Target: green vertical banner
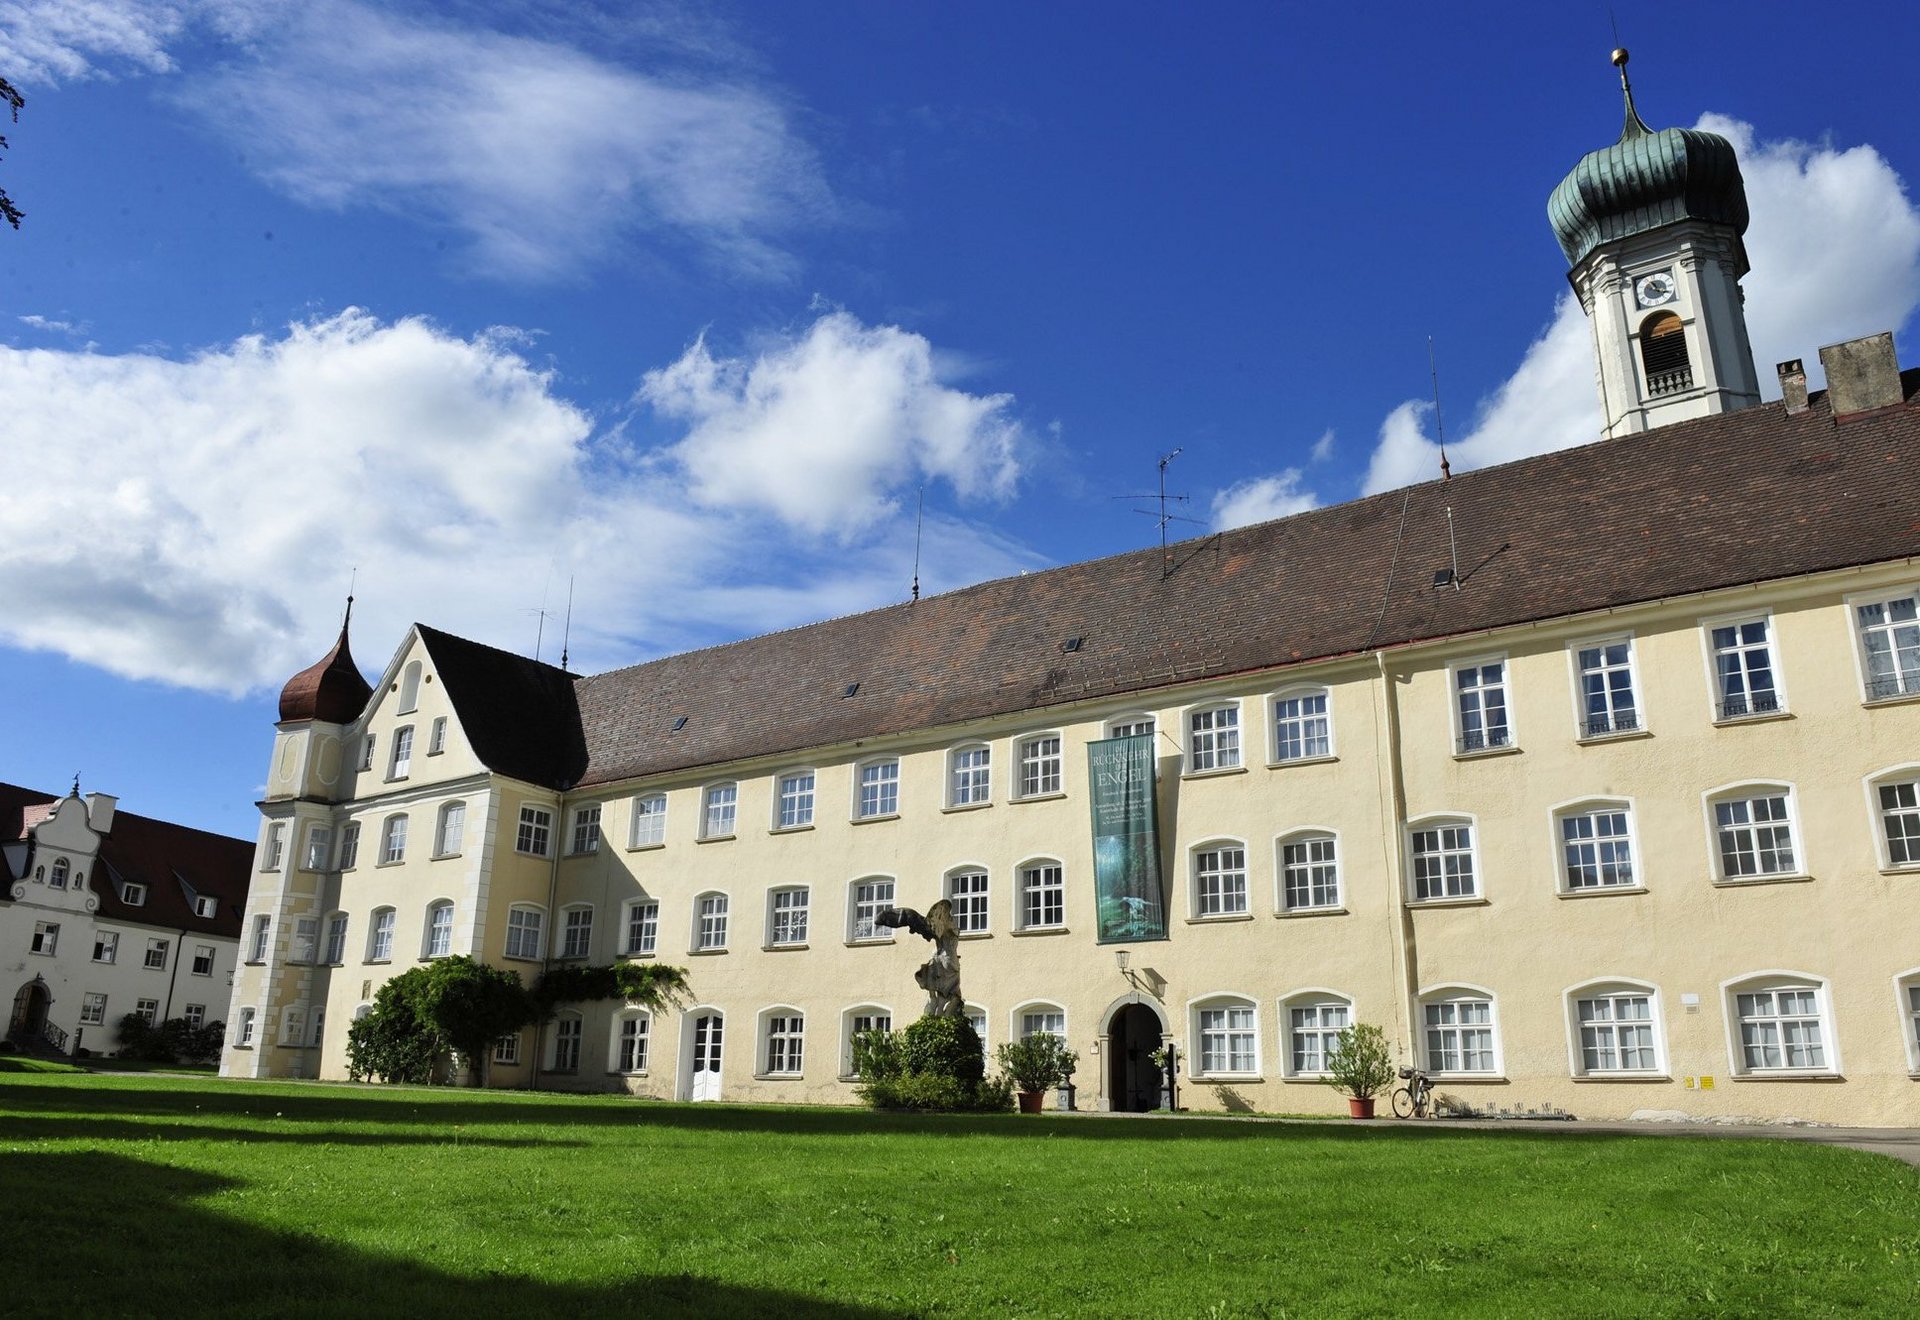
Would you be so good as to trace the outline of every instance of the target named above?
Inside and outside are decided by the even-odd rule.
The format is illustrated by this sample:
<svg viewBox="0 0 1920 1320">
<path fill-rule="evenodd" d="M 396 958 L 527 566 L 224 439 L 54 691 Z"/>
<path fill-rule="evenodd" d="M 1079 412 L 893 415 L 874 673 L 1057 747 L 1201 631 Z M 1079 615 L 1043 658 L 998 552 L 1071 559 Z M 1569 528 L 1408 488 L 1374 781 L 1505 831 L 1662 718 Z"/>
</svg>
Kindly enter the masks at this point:
<svg viewBox="0 0 1920 1320">
<path fill-rule="evenodd" d="M 1102 943 L 1168 939 L 1165 892 L 1160 869 L 1155 786 L 1155 745 L 1152 733 L 1091 742 L 1088 747 L 1098 941 Z"/>
</svg>

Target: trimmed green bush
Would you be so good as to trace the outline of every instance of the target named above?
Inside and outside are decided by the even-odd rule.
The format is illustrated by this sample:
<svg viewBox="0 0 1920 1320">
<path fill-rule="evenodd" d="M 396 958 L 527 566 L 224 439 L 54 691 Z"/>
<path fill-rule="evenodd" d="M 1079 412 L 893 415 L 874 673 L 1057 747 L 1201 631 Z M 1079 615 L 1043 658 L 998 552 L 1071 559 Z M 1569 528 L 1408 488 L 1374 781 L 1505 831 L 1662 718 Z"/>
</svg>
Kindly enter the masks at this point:
<svg viewBox="0 0 1920 1320">
<path fill-rule="evenodd" d="M 854 1039 L 854 1061 L 863 1081 L 856 1092 L 874 1108 L 926 1111 L 969 1112 L 1006 1110 L 1011 1102 L 1011 1089 L 1004 1079 L 986 1080 L 982 1049 L 978 1035 L 963 1018 L 923 1017 L 898 1032 L 865 1032 Z"/>
</svg>

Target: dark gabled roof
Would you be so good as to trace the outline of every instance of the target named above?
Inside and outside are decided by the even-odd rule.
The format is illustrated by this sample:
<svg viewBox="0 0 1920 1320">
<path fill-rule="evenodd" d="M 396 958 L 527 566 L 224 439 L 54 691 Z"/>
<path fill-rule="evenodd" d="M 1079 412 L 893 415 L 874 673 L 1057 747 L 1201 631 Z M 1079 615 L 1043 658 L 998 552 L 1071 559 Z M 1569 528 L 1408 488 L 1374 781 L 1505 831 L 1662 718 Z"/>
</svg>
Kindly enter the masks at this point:
<svg viewBox="0 0 1920 1320">
<path fill-rule="evenodd" d="M 579 782 L 589 785 L 817 747 L 1326 658 L 1638 602 L 1920 554 L 1920 372 L 1905 373 L 1905 404 L 1836 424 L 1822 394 L 1798 417 L 1774 403 L 1513 462 L 1175 545 L 1144 551 L 986 583 L 906 604 L 662 659 L 582 680 L 576 689 L 590 760 Z M 1447 509 L 1452 509 L 1465 590 L 1434 590 L 1434 571 L 1450 566 Z"/>
<path fill-rule="evenodd" d="M 555 667 L 421 625 L 416 625 L 467 739 L 480 761 L 497 773 L 560 790 L 576 784 L 587 766 L 587 756 L 575 694 L 576 676 Z"/>
<path fill-rule="evenodd" d="M 125 921 L 231 938 L 239 937 L 255 848 L 250 842 L 117 810 L 111 827 L 101 846 L 100 859 L 108 874 L 89 877 L 89 885 L 99 897 L 98 917 L 107 921 Z M 25 837 L 27 827 L 45 817 L 45 807 L 60 800 L 55 796 L 0 783 L 0 840 L 11 841 Z M 219 899 L 218 911 L 212 919 L 196 916 L 187 889 Z M 132 882 L 146 885 L 145 902 L 137 907 L 124 904 L 118 882 Z"/>
</svg>

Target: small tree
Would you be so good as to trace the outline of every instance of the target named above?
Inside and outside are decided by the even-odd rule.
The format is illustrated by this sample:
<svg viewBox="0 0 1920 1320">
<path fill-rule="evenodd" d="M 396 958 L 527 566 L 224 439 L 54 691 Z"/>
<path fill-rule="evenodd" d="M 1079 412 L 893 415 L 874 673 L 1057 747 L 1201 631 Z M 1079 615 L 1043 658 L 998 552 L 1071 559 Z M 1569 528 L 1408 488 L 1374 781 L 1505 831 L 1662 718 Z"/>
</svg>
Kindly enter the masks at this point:
<svg viewBox="0 0 1920 1320">
<path fill-rule="evenodd" d="M 533 996 L 522 984 L 517 972 L 482 964 L 465 955 L 442 958 L 417 971 L 424 973 L 410 992 L 417 1017 L 431 1026 L 438 1039 L 465 1061 L 476 1085 L 485 1085 L 487 1063 L 493 1042 L 534 1020 L 539 1012 Z"/>
<path fill-rule="evenodd" d="M 1325 1062 L 1328 1083 L 1354 1099 L 1366 1100 L 1390 1086 L 1395 1076 L 1391 1055 L 1382 1029 L 1376 1025 L 1360 1024 L 1342 1031 L 1327 1050 Z"/>
<path fill-rule="evenodd" d="M 348 1035 L 349 1076 L 354 1080 L 379 1080 L 384 1082 L 422 1084 L 434 1081 L 443 1045 L 433 1025 L 418 1012 L 416 994 L 430 967 L 417 967 L 389 980 L 377 991 L 370 1012 L 350 1025 Z"/>
<path fill-rule="evenodd" d="M 998 1061 L 1015 1085 L 1024 1092 L 1039 1092 L 1064 1085 L 1077 1070 L 1078 1054 L 1067 1048 L 1063 1039 L 1050 1032 L 1038 1032 L 1021 1040 L 1002 1043 L 997 1052 Z"/>
</svg>

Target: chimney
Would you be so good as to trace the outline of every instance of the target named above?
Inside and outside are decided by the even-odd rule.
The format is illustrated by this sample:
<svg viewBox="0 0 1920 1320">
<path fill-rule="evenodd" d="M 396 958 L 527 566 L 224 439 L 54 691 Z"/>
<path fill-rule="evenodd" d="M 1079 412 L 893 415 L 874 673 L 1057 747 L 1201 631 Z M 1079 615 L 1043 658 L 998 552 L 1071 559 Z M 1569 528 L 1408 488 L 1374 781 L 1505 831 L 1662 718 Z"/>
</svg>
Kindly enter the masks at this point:
<svg viewBox="0 0 1920 1320">
<path fill-rule="evenodd" d="M 1891 331 L 1889 331 L 1820 348 L 1820 358 L 1827 377 L 1830 406 L 1836 420 L 1905 402 Z"/>
<path fill-rule="evenodd" d="M 1809 409 L 1806 373 L 1800 358 L 1778 363 L 1776 368 L 1787 415 L 1798 415 L 1806 413 Z"/>
<path fill-rule="evenodd" d="M 117 804 L 117 796 L 95 792 L 85 795 L 88 815 L 88 826 L 103 837 L 111 832 Z"/>
</svg>

